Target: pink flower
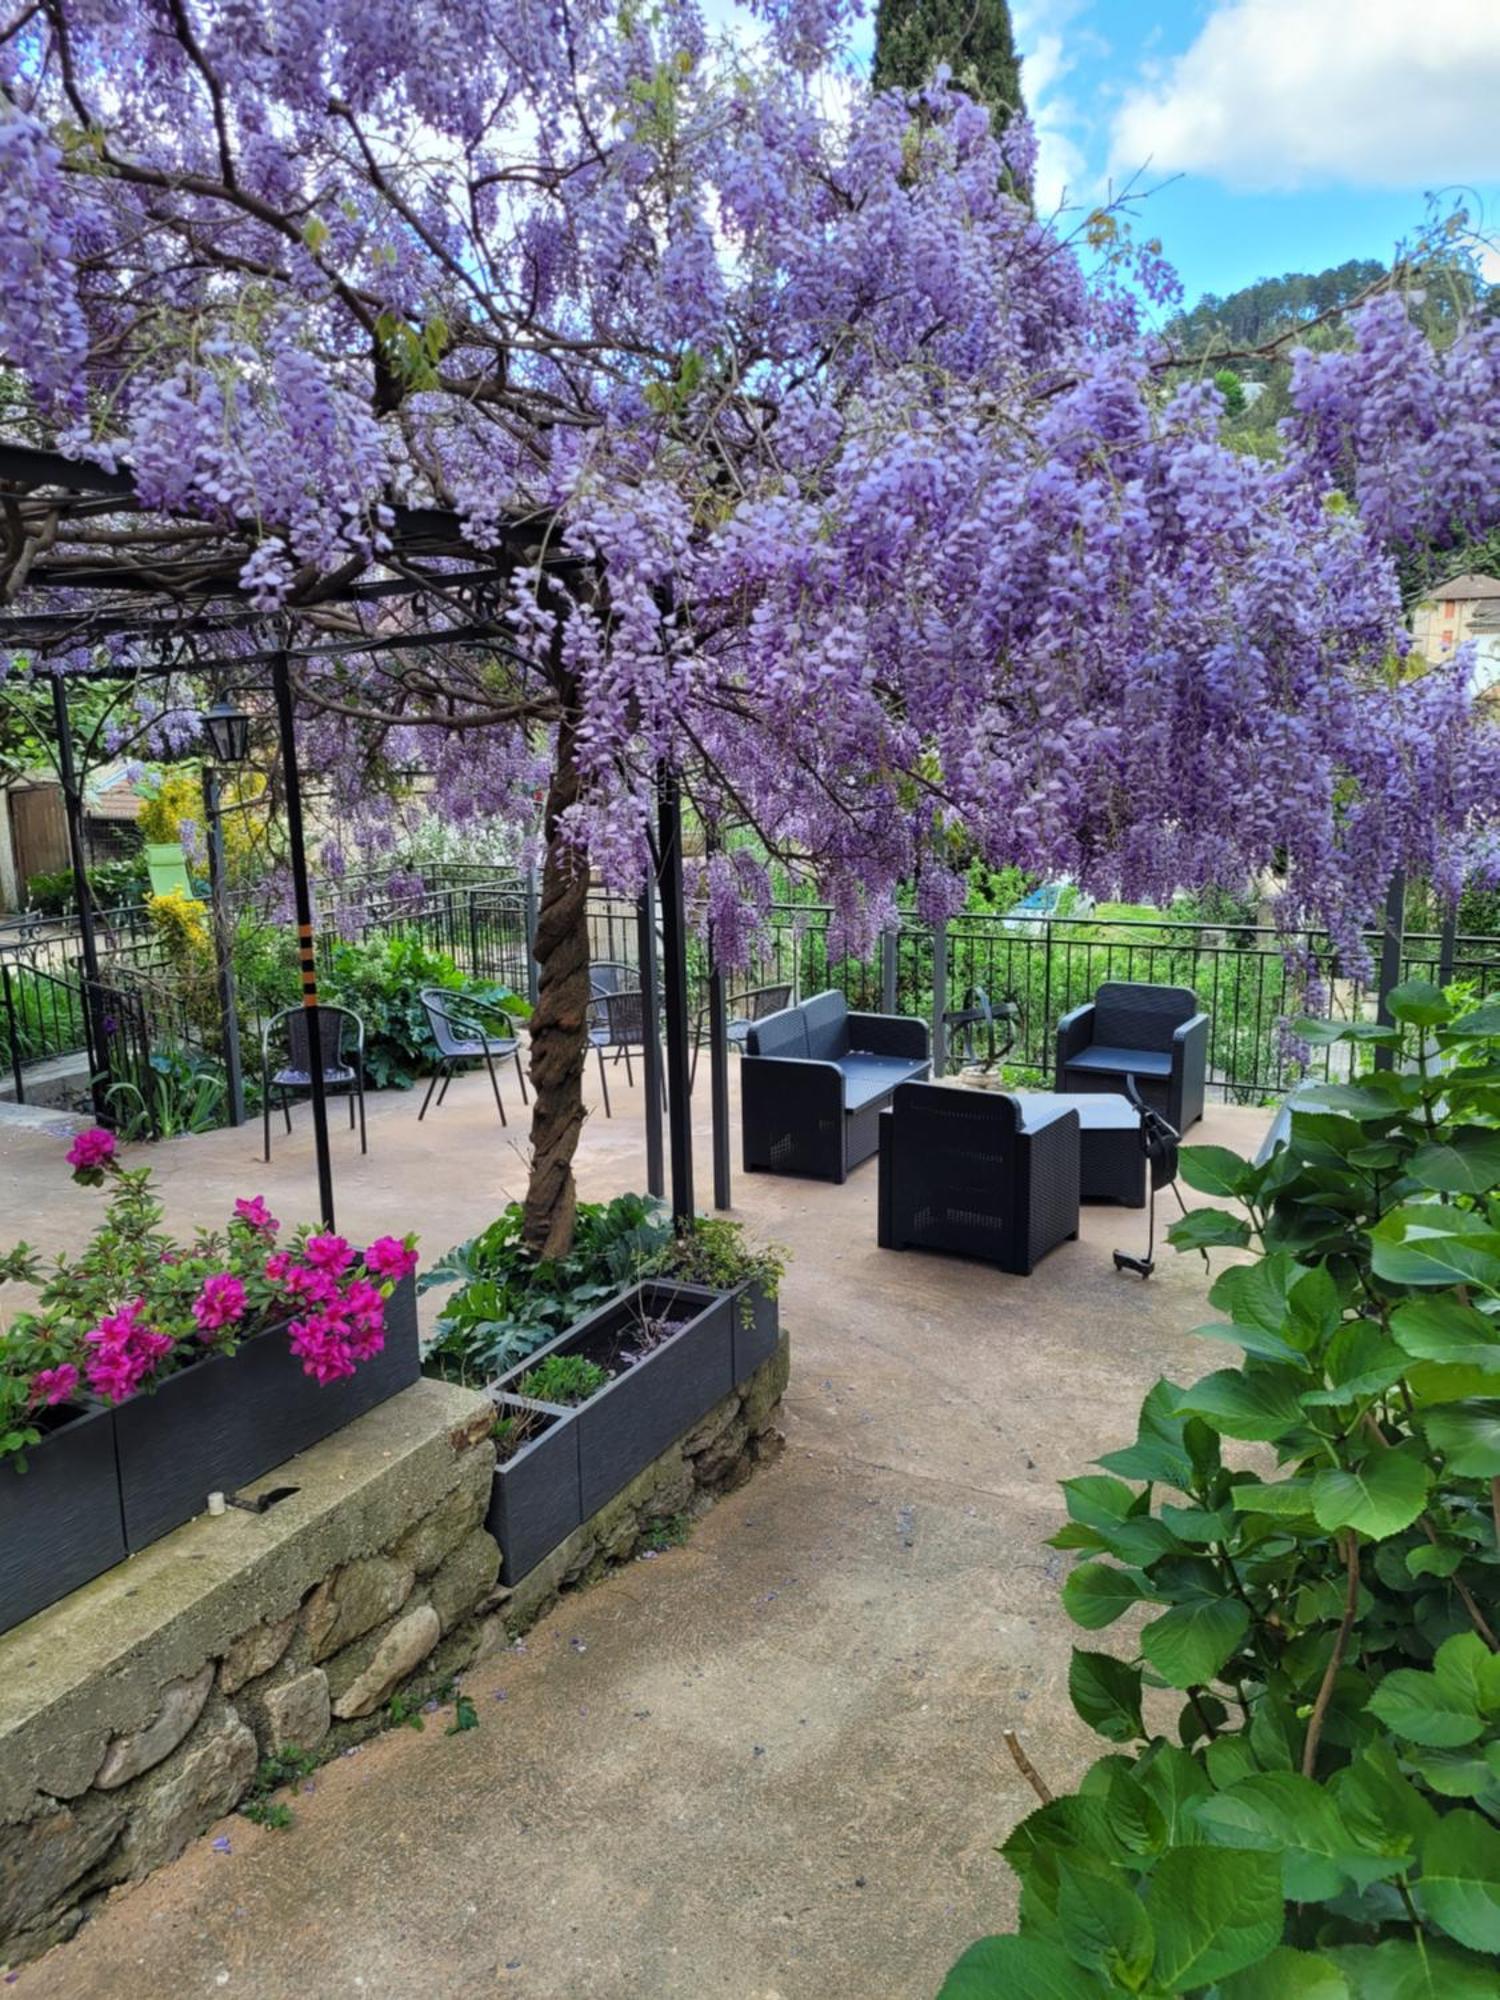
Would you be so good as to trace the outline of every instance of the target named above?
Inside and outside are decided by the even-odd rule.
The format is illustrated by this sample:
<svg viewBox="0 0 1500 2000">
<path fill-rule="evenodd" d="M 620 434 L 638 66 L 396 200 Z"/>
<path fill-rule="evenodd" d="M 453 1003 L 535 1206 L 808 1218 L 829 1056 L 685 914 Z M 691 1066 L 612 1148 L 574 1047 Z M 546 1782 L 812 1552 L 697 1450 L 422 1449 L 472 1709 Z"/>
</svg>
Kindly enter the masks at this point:
<svg viewBox="0 0 1500 2000">
<path fill-rule="evenodd" d="M 102 1183 L 105 1169 L 116 1162 L 116 1140 L 113 1134 L 102 1128 L 96 1127 L 77 1134 L 67 1154 L 67 1163 L 74 1169 L 74 1178 L 84 1185 L 97 1185 Z"/>
<path fill-rule="evenodd" d="M 243 1315 L 247 1304 L 245 1286 L 239 1277 L 229 1272 L 218 1272 L 207 1277 L 193 1306 L 193 1312 L 201 1333 L 207 1339 Z"/>
<path fill-rule="evenodd" d="M 305 1255 L 308 1263 L 317 1270 L 338 1277 L 346 1271 L 353 1260 L 353 1250 L 345 1238 L 334 1234 L 326 1233 L 309 1237 L 305 1247 Z"/>
<path fill-rule="evenodd" d="M 30 1390 L 30 1400 L 33 1406 L 52 1406 L 68 1401 L 76 1393 L 80 1379 L 79 1370 L 74 1364 L 65 1362 L 54 1367 L 40 1370 L 32 1379 Z"/>
<path fill-rule="evenodd" d="M 364 1253 L 364 1264 L 371 1275 L 377 1278 L 399 1280 L 415 1270 L 418 1261 L 416 1252 L 403 1240 L 387 1235 L 374 1241 Z"/>
<path fill-rule="evenodd" d="M 322 1386 L 355 1373 L 355 1360 L 335 1321 L 325 1314 L 317 1314 L 307 1319 L 291 1321 L 288 1329 L 291 1351 L 302 1359 L 304 1372 Z"/>
<path fill-rule="evenodd" d="M 293 1259 L 290 1252 L 278 1251 L 265 1258 L 265 1274 L 267 1279 L 274 1284 L 284 1283 L 293 1267 Z"/>
<path fill-rule="evenodd" d="M 270 1214 L 263 1196 L 237 1199 L 234 1206 L 235 1217 L 257 1232 L 272 1239 L 280 1228 L 279 1220 Z"/>
<path fill-rule="evenodd" d="M 379 1288 L 365 1280 L 356 1280 L 347 1289 L 342 1304 L 349 1323 L 346 1337 L 350 1353 L 358 1361 L 366 1360 L 381 1352 L 385 1343 L 384 1297 Z"/>
<path fill-rule="evenodd" d="M 174 1345 L 171 1335 L 153 1330 L 142 1323 L 143 1299 L 137 1298 L 114 1314 L 107 1315 L 85 1337 L 85 1343 L 92 1351 L 84 1367 L 91 1388 L 114 1404 L 128 1399 Z"/>
<path fill-rule="evenodd" d="M 329 1305 L 337 1296 L 337 1277 L 325 1271 L 313 1268 L 305 1264 L 291 1263 L 284 1276 L 284 1289 L 292 1296 L 321 1307 Z"/>
</svg>

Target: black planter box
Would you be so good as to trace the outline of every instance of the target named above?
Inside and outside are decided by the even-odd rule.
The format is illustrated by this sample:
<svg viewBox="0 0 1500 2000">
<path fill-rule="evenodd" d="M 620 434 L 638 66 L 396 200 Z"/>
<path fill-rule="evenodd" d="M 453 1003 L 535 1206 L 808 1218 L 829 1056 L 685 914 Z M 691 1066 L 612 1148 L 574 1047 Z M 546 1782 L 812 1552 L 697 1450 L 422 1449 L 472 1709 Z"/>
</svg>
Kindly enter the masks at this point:
<svg viewBox="0 0 1500 2000">
<path fill-rule="evenodd" d="M 683 1321 L 681 1329 L 620 1372 L 588 1401 L 569 1410 L 543 1441 L 570 1434 L 576 1439 L 580 1519 L 586 1521 L 735 1389 L 735 1314 L 739 1295 L 686 1284 L 648 1283 L 631 1287 L 540 1348 L 494 1385 L 496 1396 L 514 1395 L 522 1378 L 550 1353 L 582 1353 L 607 1364 L 643 1319 Z M 548 1551 L 538 1548 L 525 1568 L 521 1549 L 511 1550 L 500 1534 L 506 1582 L 516 1582 Z"/>
<path fill-rule="evenodd" d="M 333 1433 L 418 1379 L 419 1356 L 414 1283 L 409 1277 L 398 1285 L 386 1305 L 386 1338 L 382 1353 L 360 1364 L 354 1376 L 320 1388 L 290 1350 L 284 1327 L 275 1327 L 249 1340 L 232 1355 L 209 1357 L 113 1410 L 126 1550 L 136 1553 L 203 1510 L 211 1490 L 230 1494 Z"/>
<path fill-rule="evenodd" d="M 62 1421 L 25 1454 L 26 1470 L 19 1472 L 12 1458 L 0 1464 L 0 1632 L 9 1629 L 122 1560 L 126 1554 L 116 1460 L 114 1411 L 102 1407 Z"/>
<path fill-rule="evenodd" d="M 732 1307 L 733 1329 L 733 1363 L 734 1385 L 740 1387 L 773 1355 L 779 1342 L 780 1328 L 778 1299 L 758 1281 L 748 1280 L 728 1295 Z"/>
<path fill-rule="evenodd" d="M 486 1527 L 502 1549 L 501 1583 L 511 1584 L 524 1576 L 582 1523 L 578 1434 L 572 1410 L 504 1394 L 496 1396 L 498 1415 L 532 1412 L 551 1420 L 549 1425 L 497 1465 Z"/>
</svg>

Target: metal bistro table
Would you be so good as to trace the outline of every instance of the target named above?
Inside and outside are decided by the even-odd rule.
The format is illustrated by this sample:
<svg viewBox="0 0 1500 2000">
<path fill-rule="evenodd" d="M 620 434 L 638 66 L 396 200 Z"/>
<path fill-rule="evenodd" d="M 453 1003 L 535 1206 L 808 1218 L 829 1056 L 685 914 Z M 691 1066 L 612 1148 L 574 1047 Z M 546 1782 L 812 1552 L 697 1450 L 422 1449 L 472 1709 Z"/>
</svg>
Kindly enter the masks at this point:
<svg viewBox="0 0 1500 2000">
<path fill-rule="evenodd" d="M 1111 1093 L 1055 1093 L 1017 1090 L 1007 1092 L 1023 1102 L 1034 1100 L 1078 1112 L 1080 1130 L 1080 1200 L 1086 1202 L 1111 1202 L 1137 1208 L 1145 1206 L 1147 1162 L 1141 1140 L 1140 1116 L 1124 1096 Z M 983 1071 L 949 1076 L 947 1082 L 997 1092 L 1006 1090 L 999 1077 Z"/>
</svg>

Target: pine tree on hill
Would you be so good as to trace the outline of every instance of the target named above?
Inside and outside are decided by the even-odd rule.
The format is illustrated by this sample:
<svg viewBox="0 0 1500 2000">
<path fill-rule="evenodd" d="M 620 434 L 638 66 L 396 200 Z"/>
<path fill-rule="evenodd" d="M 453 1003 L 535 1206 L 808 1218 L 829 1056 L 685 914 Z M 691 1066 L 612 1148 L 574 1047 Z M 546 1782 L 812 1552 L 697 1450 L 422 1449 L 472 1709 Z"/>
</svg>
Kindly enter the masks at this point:
<svg viewBox="0 0 1500 2000">
<path fill-rule="evenodd" d="M 989 107 L 997 133 L 1023 108 L 1020 72 L 1007 0 L 878 0 L 873 78 L 876 88 L 918 89 L 928 82 L 939 63 L 948 64 L 953 82 Z"/>
</svg>

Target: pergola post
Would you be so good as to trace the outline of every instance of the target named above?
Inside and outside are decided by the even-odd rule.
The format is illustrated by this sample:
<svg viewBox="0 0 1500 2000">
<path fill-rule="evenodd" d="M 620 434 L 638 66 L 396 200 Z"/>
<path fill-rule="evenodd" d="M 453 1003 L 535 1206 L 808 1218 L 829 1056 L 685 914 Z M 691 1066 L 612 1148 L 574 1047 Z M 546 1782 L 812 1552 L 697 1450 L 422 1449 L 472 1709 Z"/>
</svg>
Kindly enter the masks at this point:
<svg viewBox="0 0 1500 2000">
<path fill-rule="evenodd" d="M 710 1087 L 714 1205 L 716 1210 L 728 1210 L 731 1205 L 730 1132 L 729 1128 L 727 1012 L 724 976 L 710 928 L 709 941 L 708 1019 L 710 1043 Z"/>
<path fill-rule="evenodd" d="M 654 884 L 649 876 L 638 905 L 638 959 L 642 997 L 643 1038 L 642 1061 L 646 1150 L 646 1180 L 648 1193 L 659 1199 L 665 1194 L 662 1106 L 662 1053 L 659 1030 L 661 1004 L 658 967 Z"/>
<path fill-rule="evenodd" d="M 674 1227 L 680 1232 L 691 1229 L 694 1218 L 693 1171 L 689 1074 L 686 934 L 683 876 L 681 797 L 676 775 L 663 769 L 658 778 L 659 815 L 659 886 L 662 906 L 663 978 L 665 1006 L 671 1194 Z"/>
<path fill-rule="evenodd" d="M 95 1116 L 103 1123 L 108 1111 L 104 1070 L 105 1049 L 100 1032 L 98 984 L 100 973 L 90 888 L 87 875 L 82 793 L 77 781 L 63 674 L 54 670 L 50 676 L 60 783 L 63 795 L 75 899 L 78 911 L 81 962 L 84 978 L 84 1018 L 90 1070 L 90 1094 Z"/>
<path fill-rule="evenodd" d="M 272 656 L 272 682 L 276 708 L 288 827 L 288 840 L 296 916 L 303 1005 L 306 1012 L 311 1097 L 321 1220 L 326 1230 L 335 1227 L 333 1182 L 324 1065 L 319 1016 L 313 914 L 306 858 L 300 784 L 288 655 L 284 646 Z"/>
<path fill-rule="evenodd" d="M 1406 878 L 1404 870 L 1398 868 L 1391 878 L 1383 914 L 1379 974 L 1377 1018 L 1384 1025 L 1392 1025 L 1388 1004 L 1388 995 L 1401 982 L 1404 941 Z M 1373 1054 L 1376 1069 L 1394 1068 L 1395 1050 L 1378 1046 Z"/>
</svg>

